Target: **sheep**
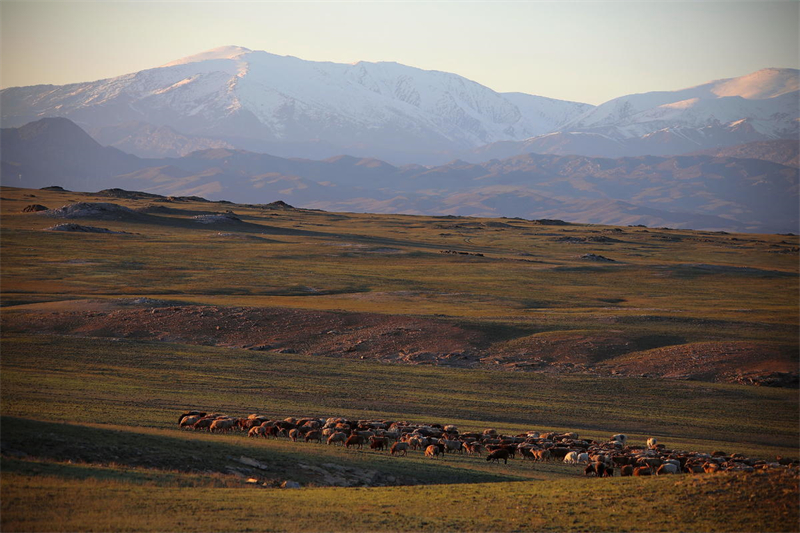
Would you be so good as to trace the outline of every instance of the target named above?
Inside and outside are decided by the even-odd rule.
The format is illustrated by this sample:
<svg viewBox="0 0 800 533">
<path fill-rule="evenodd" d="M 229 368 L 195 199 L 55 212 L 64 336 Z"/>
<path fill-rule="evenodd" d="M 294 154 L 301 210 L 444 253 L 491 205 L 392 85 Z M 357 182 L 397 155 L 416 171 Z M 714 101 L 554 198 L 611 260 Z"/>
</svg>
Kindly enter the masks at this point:
<svg viewBox="0 0 800 533">
<path fill-rule="evenodd" d="M 321 431 L 315 429 L 306 433 L 304 440 L 307 442 L 314 440 L 321 444 L 322 440 L 322 438 Z"/>
<path fill-rule="evenodd" d="M 335 444 L 336 442 L 340 442 L 344 444 L 348 436 L 343 432 L 335 432 L 328 437 L 327 442 L 328 445 Z"/>
<path fill-rule="evenodd" d="M 290 439 L 294 442 L 297 442 L 299 435 L 300 437 L 300 431 L 296 428 L 294 428 L 290 430 L 288 435 Z"/>
<path fill-rule="evenodd" d="M 501 448 L 493 451 L 487 455 L 487 462 L 493 461 L 497 463 L 502 459 L 506 465 L 509 457 L 509 451 L 505 448 Z"/>
<path fill-rule="evenodd" d="M 657 444 L 657 439 L 653 437 L 651 437 L 647 439 L 647 448 L 652 449 L 656 448 Z"/>
<path fill-rule="evenodd" d="M 402 452 L 403 456 L 407 456 L 407 451 L 409 447 L 408 443 L 404 442 L 398 442 L 400 441 L 394 443 L 391 447 L 390 452 L 393 456 Z"/>
<path fill-rule="evenodd" d="M 606 477 L 613 477 L 613 467 L 608 467 L 605 463 L 601 462 L 595 462 L 587 465 L 584 470 L 584 474 L 587 476 Z"/>
<path fill-rule="evenodd" d="M 434 458 L 438 456 L 440 452 L 439 446 L 435 445 L 430 445 L 426 448 L 424 453 L 426 457 Z"/>
<path fill-rule="evenodd" d="M 387 443 L 387 439 L 380 437 L 373 436 L 369 438 L 370 449 L 377 450 L 382 450 L 386 447 Z"/>
<path fill-rule="evenodd" d="M 439 441 L 444 445 L 444 451 L 452 452 L 456 452 L 463 453 L 463 442 L 459 440 L 449 440 L 443 439 Z"/>
<path fill-rule="evenodd" d="M 534 450 L 531 449 L 523 446 L 521 446 L 518 448 L 522 456 L 523 462 L 526 458 L 535 461 L 536 457 L 535 458 Z"/>
<path fill-rule="evenodd" d="M 621 468 L 620 475 L 624 477 L 627 476 L 632 476 L 634 472 L 633 466 L 631 465 L 623 465 Z"/>
<path fill-rule="evenodd" d="M 551 458 L 551 454 L 550 450 L 546 449 L 542 450 L 538 450 L 534 451 L 535 460 L 545 462 L 550 460 Z"/>
<path fill-rule="evenodd" d="M 567 464 L 577 464 L 578 460 L 578 453 L 574 451 L 569 451 L 564 457 L 563 462 Z"/>
<path fill-rule="evenodd" d="M 652 475 L 652 471 L 650 467 L 646 466 L 640 466 L 642 467 L 637 467 L 633 469 L 633 475 L 636 476 L 648 476 Z"/>
<path fill-rule="evenodd" d="M 614 442 L 620 443 L 624 447 L 627 443 L 627 435 L 623 434 L 616 434 L 612 436 L 610 440 Z"/>
<path fill-rule="evenodd" d="M 679 473 L 679 467 L 672 463 L 663 463 L 656 471 L 656 475 L 675 474 Z"/>
<path fill-rule="evenodd" d="M 349 449 L 351 445 L 352 446 L 357 446 L 359 450 L 363 447 L 363 439 L 359 435 L 353 434 L 346 439 L 345 443 L 345 447 Z"/>
<path fill-rule="evenodd" d="M 255 426 L 250 428 L 248 432 L 248 437 L 256 437 L 256 438 L 260 435 L 264 436 L 266 439 L 266 429 L 264 426 L 258 425 L 260 426 Z"/>
<path fill-rule="evenodd" d="M 468 454 L 472 455 L 476 454 L 482 457 L 482 453 L 483 445 L 478 442 L 471 442 L 463 444 L 466 450 Z"/>
<path fill-rule="evenodd" d="M 190 415 L 182 418 L 179 425 L 182 428 L 193 426 L 196 422 L 202 418 L 201 416 L 197 415 Z"/>
<path fill-rule="evenodd" d="M 219 432 L 225 433 L 229 432 L 235 423 L 235 421 L 231 419 L 216 419 L 210 424 L 209 429 L 210 433 Z"/>
<path fill-rule="evenodd" d="M 587 463 L 587 465 L 589 461 L 589 457 L 588 453 L 582 452 L 584 453 L 578 453 L 576 462 L 579 463 Z"/>
<path fill-rule="evenodd" d="M 206 416 L 206 412 L 203 412 L 194 410 L 190 410 L 190 411 L 185 412 L 179 416 L 179 424 L 182 424 L 181 423 L 185 417 L 192 416 L 198 416 L 198 419 Z"/>
</svg>

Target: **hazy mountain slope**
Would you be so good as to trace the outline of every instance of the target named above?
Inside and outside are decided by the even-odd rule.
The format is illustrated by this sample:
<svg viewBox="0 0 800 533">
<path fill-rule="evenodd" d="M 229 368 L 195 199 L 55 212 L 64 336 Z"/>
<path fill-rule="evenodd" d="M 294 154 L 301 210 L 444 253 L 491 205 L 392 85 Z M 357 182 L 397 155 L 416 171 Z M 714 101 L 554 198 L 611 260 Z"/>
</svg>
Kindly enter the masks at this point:
<svg viewBox="0 0 800 533">
<path fill-rule="evenodd" d="M 102 189 L 118 187 L 170 195 L 196 195 L 247 203 L 265 203 L 281 198 L 294 205 L 339 210 L 549 218 L 609 224 L 640 224 L 707 229 L 767 232 L 798 232 L 798 168 L 756 159 L 717 157 L 706 155 L 666 157 L 647 156 L 618 159 L 530 154 L 475 164 L 459 160 L 432 168 L 415 165 L 399 167 L 374 159 L 342 156 L 320 161 L 282 158 L 270 155 L 222 148 L 198 151 L 182 158 L 142 159 L 97 145 L 87 134 L 65 119 L 48 119 L 17 129 L 3 130 L 2 184 L 36 186 L 59 184 L 68 188 Z"/>
<path fill-rule="evenodd" d="M 60 86 L 40 86 L 5 89 L 0 94 L 3 125 L 16 126 L 46 116 L 64 116 L 95 130 L 135 122 L 168 127 L 183 135 L 223 140 L 233 146 L 251 149 L 267 148 L 280 155 L 284 146 L 295 154 L 299 145 L 308 143 L 311 150 L 330 145 L 331 152 L 374 156 L 391 155 L 414 163 L 409 154 L 427 155 L 474 147 L 500 140 L 520 140 L 548 131 L 584 112 L 592 106 L 527 95 L 504 95 L 455 74 L 417 69 L 391 62 L 344 64 L 309 61 L 236 47 L 223 47 L 155 68 L 95 82 Z"/>
<path fill-rule="evenodd" d="M 594 108 L 560 127 L 560 131 L 537 136 L 523 141 L 502 141 L 459 154 L 461 158 L 475 162 L 491 158 L 504 157 L 531 152 L 563 155 L 572 154 L 607 157 L 650 155 L 673 155 L 758 141 L 799 138 L 800 102 L 800 71 L 793 69 L 764 69 L 745 76 L 716 81 L 683 90 L 653 92 L 619 97 Z"/>
<path fill-rule="evenodd" d="M 691 155 L 712 155 L 716 157 L 730 157 L 759 159 L 793 167 L 800 167 L 800 143 L 796 140 L 773 140 L 749 143 L 733 146 L 713 149 L 697 152 Z"/>
</svg>

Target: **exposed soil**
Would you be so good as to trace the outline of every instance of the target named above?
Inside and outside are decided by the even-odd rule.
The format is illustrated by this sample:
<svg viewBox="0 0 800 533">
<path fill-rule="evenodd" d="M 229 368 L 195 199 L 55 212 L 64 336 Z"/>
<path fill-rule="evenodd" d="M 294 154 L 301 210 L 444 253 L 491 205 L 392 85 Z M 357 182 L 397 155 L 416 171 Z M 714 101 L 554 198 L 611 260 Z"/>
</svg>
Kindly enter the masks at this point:
<svg viewBox="0 0 800 533">
<path fill-rule="evenodd" d="M 505 370 L 686 379 L 788 387 L 798 387 L 798 356 L 796 348 L 760 342 L 710 342 L 686 344 L 681 338 L 668 336 L 635 337 L 620 331 L 560 331 L 529 335 L 518 331 L 490 332 L 478 325 L 458 323 L 445 319 L 369 313 L 337 312 L 282 308 L 255 308 L 190 305 L 141 298 L 106 301 L 82 301 L 35 304 L 5 308 L 2 314 L 2 331 L 150 340 L 335 357 L 370 359 L 393 362 Z"/>
</svg>

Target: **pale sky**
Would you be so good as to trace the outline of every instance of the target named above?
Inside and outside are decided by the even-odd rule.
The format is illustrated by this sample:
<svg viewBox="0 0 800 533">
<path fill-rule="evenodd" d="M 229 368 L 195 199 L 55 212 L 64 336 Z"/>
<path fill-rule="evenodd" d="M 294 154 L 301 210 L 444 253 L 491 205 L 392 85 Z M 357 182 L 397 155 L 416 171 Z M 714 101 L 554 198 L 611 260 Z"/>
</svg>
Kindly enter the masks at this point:
<svg viewBox="0 0 800 533">
<path fill-rule="evenodd" d="M 744 75 L 766 67 L 799 67 L 800 1 L 650 1 L 628 2 L 592 1 L 575 2 L 517 1 L 416 1 L 390 2 L 366 1 L 265 2 L 39 1 L 12 2 L 1 0 L 0 5 L 0 87 L 72 83 L 112 77 L 161 65 L 173 60 L 227 44 L 310 60 L 349 63 L 360 61 L 394 61 L 419 68 L 454 72 L 503 93 L 513 91 L 596 104 L 631 93 L 684 88 L 715 79 Z"/>
</svg>

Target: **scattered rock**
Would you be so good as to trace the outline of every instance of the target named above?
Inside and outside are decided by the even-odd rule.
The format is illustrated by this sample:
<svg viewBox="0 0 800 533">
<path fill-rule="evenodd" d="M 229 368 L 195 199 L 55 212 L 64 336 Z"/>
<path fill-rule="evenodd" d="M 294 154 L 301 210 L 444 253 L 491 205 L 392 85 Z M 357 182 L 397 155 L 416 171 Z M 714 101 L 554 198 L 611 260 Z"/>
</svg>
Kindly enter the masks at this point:
<svg viewBox="0 0 800 533">
<path fill-rule="evenodd" d="M 454 250 L 440 250 L 440 253 L 447 254 L 466 255 L 473 256 L 484 257 L 484 254 L 480 253 L 475 253 L 458 251 Z"/>
<path fill-rule="evenodd" d="M 31 204 L 22 209 L 22 212 L 27 213 L 32 212 L 47 211 L 48 209 L 47 207 L 40 204 Z"/>
<path fill-rule="evenodd" d="M 40 190 L 53 191 L 57 191 L 70 192 L 60 186 L 48 186 L 40 189 Z"/>
<path fill-rule="evenodd" d="M 232 212 L 229 211 L 224 213 L 203 215 L 199 215 L 192 217 L 196 222 L 203 224 L 226 223 L 242 223 L 241 219 Z"/>
<path fill-rule="evenodd" d="M 142 216 L 131 209 L 123 206 L 111 203 L 100 203 L 80 202 L 66 205 L 59 208 L 40 212 L 41 215 L 59 218 L 89 218 L 107 220 L 138 219 Z"/>
<path fill-rule="evenodd" d="M 588 254 L 580 255 L 580 259 L 599 262 L 615 262 L 615 260 L 597 254 L 587 253 Z"/>
<path fill-rule="evenodd" d="M 46 229 L 46 231 L 60 231 L 69 232 L 92 233 L 115 234 L 129 234 L 128 232 L 118 231 L 114 231 L 104 228 L 85 226 L 73 223 L 65 223 L 63 224 L 59 224 Z"/>
</svg>

